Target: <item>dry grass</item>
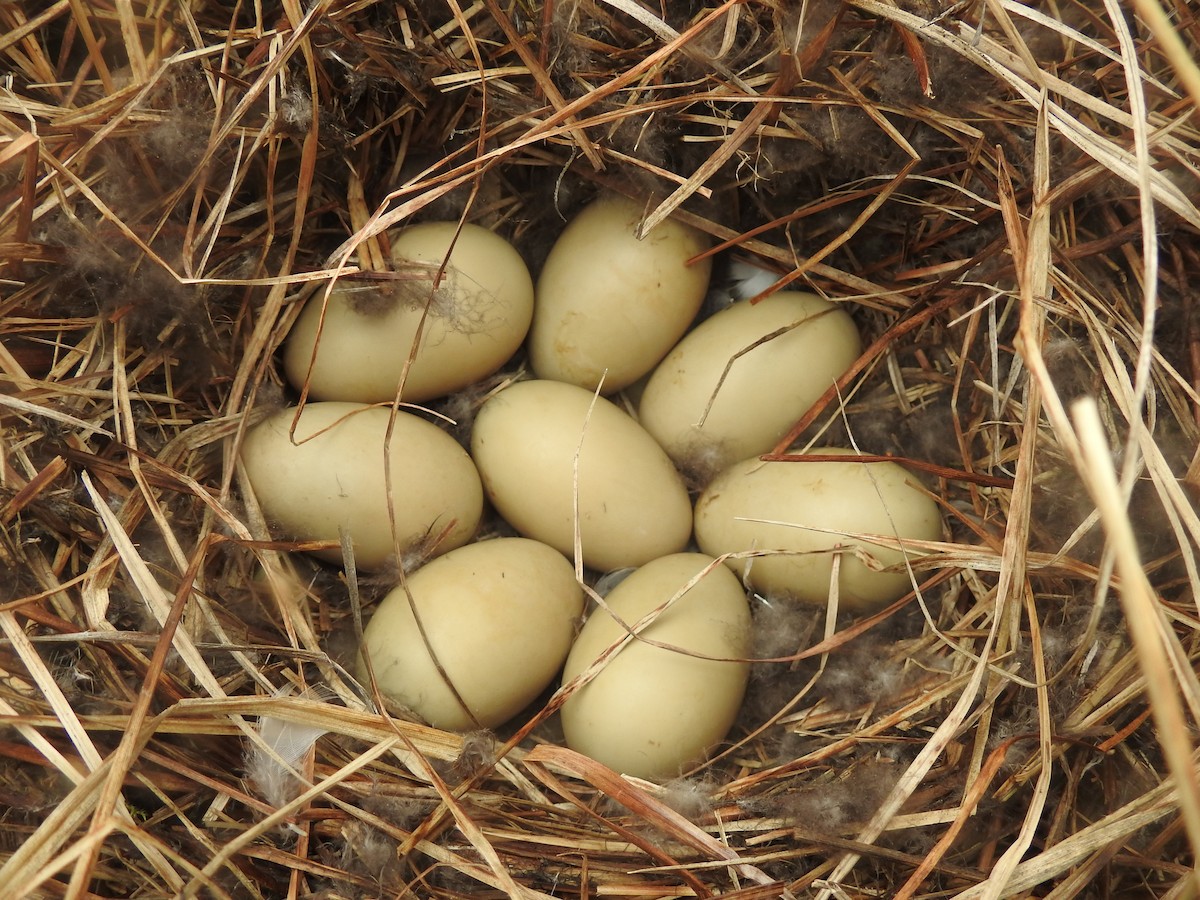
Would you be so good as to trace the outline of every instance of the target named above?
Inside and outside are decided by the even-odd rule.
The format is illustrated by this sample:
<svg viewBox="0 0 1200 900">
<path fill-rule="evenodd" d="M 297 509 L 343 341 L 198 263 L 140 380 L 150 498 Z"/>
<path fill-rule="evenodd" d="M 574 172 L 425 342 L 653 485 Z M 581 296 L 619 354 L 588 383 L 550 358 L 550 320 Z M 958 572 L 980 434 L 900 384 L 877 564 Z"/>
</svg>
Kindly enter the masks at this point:
<svg viewBox="0 0 1200 900">
<path fill-rule="evenodd" d="M 634 0 L 250 2 L 13 2 L 0 5 L 0 645 L 0 897 L 436 897 L 1193 897 L 1200 821 L 1193 735 L 1200 712 L 1200 520 L 1196 513 L 1200 341 L 1190 283 L 1200 277 L 1198 21 L 1188 3 L 1097 3 L 779 2 L 637 4 Z M 908 459 L 946 509 L 948 533 L 913 569 L 919 592 L 869 620 L 829 622 L 772 605 L 755 608 L 764 640 L 735 744 L 690 779 L 662 787 L 622 778 L 561 746 L 547 708 L 498 735 L 450 735 L 377 711 L 344 670 L 360 586 L 269 539 L 260 511 L 240 491 L 234 448 L 255 411 L 283 398 L 274 355 L 302 300 L 329 280 L 382 268 L 389 227 L 417 218 L 469 218 L 512 238 L 536 270 L 563 221 L 599 186 L 647 199 L 646 227 L 672 213 L 712 234 L 715 246 L 775 263 L 788 281 L 845 301 L 868 337 L 861 361 L 776 451 L 813 437 Z M 322 732 L 313 752 L 297 752 L 268 804 L 245 775 L 262 715 Z"/>
</svg>

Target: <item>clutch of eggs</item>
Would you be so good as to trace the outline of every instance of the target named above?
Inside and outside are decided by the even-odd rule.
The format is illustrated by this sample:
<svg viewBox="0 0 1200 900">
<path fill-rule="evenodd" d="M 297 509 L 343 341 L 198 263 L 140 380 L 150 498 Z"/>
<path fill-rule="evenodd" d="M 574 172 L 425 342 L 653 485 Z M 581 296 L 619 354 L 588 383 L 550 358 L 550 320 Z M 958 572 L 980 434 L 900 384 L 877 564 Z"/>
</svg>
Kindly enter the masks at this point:
<svg viewBox="0 0 1200 900">
<path fill-rule="evenodd" d="M 360 566 L 378 569 L 395 553 L 437 537 L 435 556 L 381 603 L 366 629 L 358 675 L 439 728 L 498 726 L 538 697 L 565 663 L 564 682 L 585 675 L 561 711 L 567 744 L 623 772 L 649 778 L 669 778 L 711 754 L 731 727 L 745 690 L 751 624 L 743 583 L 761 592 L 825 604 L 837 554 L 842 608 L 865 612 L 909 591 L 911 580 L 896 539 L 937 540 L 942 522 L 935 502 L 893 463 L 763 463 L 758 460 L 862 353 L 857 328 L 842 307 L 809 293 L 783 291 L 754 304 L 737 302 L 689 330 L 705 296 L 710 272 L 707 236 L 671 219 L 638 238 L 643 204 L 606 194 L 581 211 L 561 234 L 534 285 L 517 250 L 487 229 L 455 223 L 416 224 L 392 236 L 394 272 L 378 282 L 344 280 L 308 301 L 284 347 L 284 369 L 293 385 L 326 402 L 309 402 L 292 438 L 293 409 L 279 412 L 248 433 L 241 458 L 269 521 L 286 537 L 337 542 L 339 526 L 349 530 Z M 362 405 L 393 401 L 403 375 L 402 400 L 418 402 L 466 388 L 502 367 L 524 342 L 536 379 L 513 384 L 485 401 L 474 422 L 469 457 L 444 431 L 420 417 Z M 571 563 L 577 547 L 591 570 L 634 567 L 572 640 L 584 601 Z M 520 536 L 466 545 L 479 524 L 484 496 Z M 637 419 L 600 395 L 636 387 Z M 680 470 L 707 488 L 693 508 Z M 626 627 L 655 615 L 639 638 L 628 638 Z M 598 665 L 608 648 L 624 641 L 618 654 Z M 693 530 L 702 553 L 686 553 Z"/>
</svg>

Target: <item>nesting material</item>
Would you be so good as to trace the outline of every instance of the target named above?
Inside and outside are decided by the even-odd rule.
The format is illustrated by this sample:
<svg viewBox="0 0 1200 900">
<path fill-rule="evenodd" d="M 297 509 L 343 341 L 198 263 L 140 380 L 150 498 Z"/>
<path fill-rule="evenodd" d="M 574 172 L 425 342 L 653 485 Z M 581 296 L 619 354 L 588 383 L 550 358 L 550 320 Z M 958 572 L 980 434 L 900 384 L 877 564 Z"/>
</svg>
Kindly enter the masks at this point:
<svg viewBox="0 0 1200 900">
<path fill-rule="evenodd" d="M 1200 281 L 1197 33 L 1185 4 L 782 2 L 448 3 L 402 0 L 164 3 L 0 2 L 0 725 L 0 895 L 200 897 L 812 897 L 1191 896 L 1200 834 L 1193 737 L 1200 706 L 1196 494 L 1200 360 L 1192 285 Z M 410 561 L 447 548 L 448 520 L 399 529 L 406 503 L 385 501 L 389 546 L 375 561 L 354 534 L 285 532 L 239 461 L 257 423 L 302 399 L 284 375 L 287 337 L 330 288 L 419 306 L 436 344 L 443 311 L 451 341 L 479 317 L 436 291 L 405 292 L 433 263 L 402 266 L 398 234 L 421 223 L 451 222 L 507 240 L 536 282 L 566 225 L 601 195 L 621 198 L 647 242 L 675 227 L 698 237 L 679 265 L 736 283 L 745 300 L 776 289 L 813 292 L 852 316 L 863 350 L 767 448 L 776 463 L 835 446 L 890 460 L 938 509 L 945 529 L 918 549 L 901 600 L 879 609 L 800 607 L 785 595 L 752 597 L 755 661 L 737 722 L 672 786 L 622 776 L 566 744 L 559 711 L 572 692 L 549 685 L 508 723 L 464 735 L 419 722 L 358 680 L 352 645 Z M 459 395 L 424 399 L 469 432 L 475 412 L 529 373 L 529 348 L 472 372 Z M 411 414 L 433 430 L 450 424 L 396 395 L 394 372 L 374 410 L 394 433 Z M 642 384 L 607 381 L 613 407 L 636 413 Z M 584 558 L 573 590 L 628 561 Z M 403 453 L 392 464 L 393 487 L 424 484 Z M 389 361 L 419 375 L 411 338 Z M 485 510 L 481 533 L 509 537 L 509 527 Z M 778 387 L 760 375 L 753 399 L 770 405 Z M 561 462 L 570 477 L 579 424 Z M 569 498 L 565 552 L 576 551 Z M 687 524 L 665 544 L 686 547 Z"/>
</svg>

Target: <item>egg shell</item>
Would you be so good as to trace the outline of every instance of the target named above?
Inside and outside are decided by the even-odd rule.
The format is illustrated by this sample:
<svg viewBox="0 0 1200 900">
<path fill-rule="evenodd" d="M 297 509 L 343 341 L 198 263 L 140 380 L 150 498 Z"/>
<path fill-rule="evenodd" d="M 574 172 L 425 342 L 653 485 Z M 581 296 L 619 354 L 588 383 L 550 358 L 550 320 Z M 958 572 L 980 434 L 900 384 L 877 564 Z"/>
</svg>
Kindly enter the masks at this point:
<svg viewBox="0 0 1200 900">
<path fill-rule="evenodd" d="M 703 233 L 676 220 L 666 219 L 641 240 L 635 236 L 647 207 L 618 196 L 604 195 L 582 210 L 568 225 L 553 246 L 537 281 L 535 308 L 528 346 L 532 368 L 540 378 L 559 380 L 594 390 L 603 376 L 603 393 L 615 393 L 650 371 L 684 333 L 698 311 L 706 293 L 711 267 L 708 257 L 689 266 L 686 262 L 710 245 Z"/>
<path fill-rule="evenodd" d="M 478 412 L 470 446 L 488 496 L 500 514 L 522 535 L 540 540 L 573 557 L 574 460 L 579 447 L 579 521 L 583 559 L 587 566 L 603 570 L 640 565 L 657 557 L 683 549 L 691 532 L 691 507 L 685 486 L 665 453 L 633 419 L 609 401 L 596 397 L 588 390 L 560 382 L 535 380 L 516 383 L 490 398 Z"/>
<path fill-rule="evenodd" d="M 371 659 L 380 690 L 439 729 L 454 730 L 499 726 L 522 710 L 555 678 L 567 654 L 583 607 L 583 595 L 570 563 L 557 551 L 541 543 L 523 538 L 501 538 L 464 546 L 432 561 L 408 577 L 408 592 L 402 585 L 387 595 L 364 630 L 364 646 Z M 367 669 L 360 656 L 359 680 L 369 684 Z"/>
<path fill-rule="evenodd" d="M 478 225 L 466 224 L 454 242 L 457 222 L 429 222 L 406 228 L 392 239 L 395 279 L 377 284 L 340 280 L 329 295 L 315 363 L 310 367 L 325 291 L 319 291 L 310 298 L 289 335 L 283 355 L 285 374 L 298 389 L 308 377 L 310 398 L 370 403 L 392 401 L 420 326 L 421 342 L 406 378 L 402 399 L 417 402 L 462 389 L 496 371 L 518 350 L 528 331 L 533 309 L 533 279 L 518 252 L 505 239 Z M 453 247 L 442 280 L 435 292 L 432 282 L 453 241 Z M 426 304 L 430 305 L 422 326 Z"/>
<path fill-rule="evenodd" d="M 607 606 L 629 626 L 669 601 L 673 601 L 640 635 L 678 650 L 634 640 L 626 644 L 590 682 L 573 692 L 560 711 L 567 745 L 622 773 L 649 779 L 669 779 L 701 761 L 724 739 L 738 713 L 747 683 L 751 622 L 744 591 L 730 571 L 703 554 L 681 553 L 656 559 L 624 579 L 607 597 Z M 597 608 L 587 620 L 564 665 L 563 684 L 584 672 L 627 632 L 605 609 Z"/>
<path fill-rule="evenodd" d="M 640 398 L 639 421 L 684 470 L 704 482 L 734 462 L 770 451 L 829 386 L 852 365 L 861 352 L 861 340 L 852 318 L 842 309 L 810 292 L 780 292 L 752 305 L 749 301 L 738 302 L 710 317 L 690 332 L 655 369 Z"/>
<path fill-rule="evenodd" d="M 290 408 L 277 412 L 247 432 L 240 453 L 250 484 L 276 534 L 289 539 L 339 541 L 339 526 L 346 528 L 352 539 L 357 567 L 369 570 L 380 568 L 393 556 L 394 546 L 389 513 L 385 467 L 390 467 L 392 512 L 401 551 L 420 546 L 452 526 L 433 550 L 441 553 L 462 545 L 474 534 L 482 513 L 482 485 L 471 459 L 455 440 L 434 425 L 409 413 L 396 413 L 390 444 L 386 440 L 390 409 L 333 401 L 306 404 L 295 432 L 295 443 L 288 435 L 296 409 Z M 317 554 L 333 562 L 341 561 L 340 550 L 334 549 Z"/>
<path fill-rule="evenodd" d="M 787 550 L 790 554 L 726 560 L 733 570 L 761 593 L 792 596 L 807 603 L 825 605 L 828 601 L 834 547 L 859 548 L 884 567 L 899 566 L 898 572 L 873 571 L 851 551 L 840 554 L 839 607 L 858 612 L 874 611 L 898 599 L 911 589 L 910 577 L 903 567 L 904 554 L 845 534 L 892 536 L 914 540 L 939 541 L 942 522 L 937 503 L 918 488 L 916 480 L 900 465 L 890 462 L 764 462 L 750 458 L 732 466 L 715 478 L 696 503 L 695 536 L 702 551 L 714 555 L 751 550 Z M 823 448 L 813 453 L 855 456 L 850 450 Z"/>
</svg>

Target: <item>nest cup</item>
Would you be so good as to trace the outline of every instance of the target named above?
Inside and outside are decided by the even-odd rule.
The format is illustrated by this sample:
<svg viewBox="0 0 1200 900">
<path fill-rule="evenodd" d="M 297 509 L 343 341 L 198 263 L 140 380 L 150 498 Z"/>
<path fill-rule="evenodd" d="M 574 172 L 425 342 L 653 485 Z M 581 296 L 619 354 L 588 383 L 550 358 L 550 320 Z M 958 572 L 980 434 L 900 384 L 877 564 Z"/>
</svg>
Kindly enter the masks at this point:
<svg viewBox="0 0 1200 900">
<path fill-rule="evenodd" d="M 1192 896 L 1200 801 L 1192 759 L 1197 686 L 1197 342 L 1189 283 L 1199 276 L 1195 37 L 1181 6 L 888 3 L 500 2 L 41 3 L 0 3 L 0 816 L 0 896 L 429 897 Z M 944 512 L 946 532 L 911 563 L 912 592 L 879 612 L 808 607 L 774 595 L 748 597 L 755 628 L 749 686 L 737 723 L 708 761 L 663 784 L 624 777 L 564 746 L 552 689 L 495 731 L 446 732 L 415 721 L 354 678 L 361 626 L 412 559 L 367 575 L 307 553 L 346 558 L 335 541 L 298 542 L 273 532 L 238 466 L 245 430 L 300 397 L 281 377 L 281 348 L 304 303 L 336 283 L 356 290 L 396 288 L 392 229 L 423 221 L 469 222 L 510 240 L 535 277 L 566 221 L 602 190 L 642 204 L 645 232 L 669 217 L 707 234 L 714 286 L 704 317 L 746 262 L 774 273 L 753 290 L 807 289 L 851 314 L 865 347 L 851 369 L 804 413 L 774 452 L 843 447 L 897 460 Z M 523 374 L 523 351 L 488 380 L 412 411 L 468 440 L 471 417 L 489 393 Z"/>
</svg>

